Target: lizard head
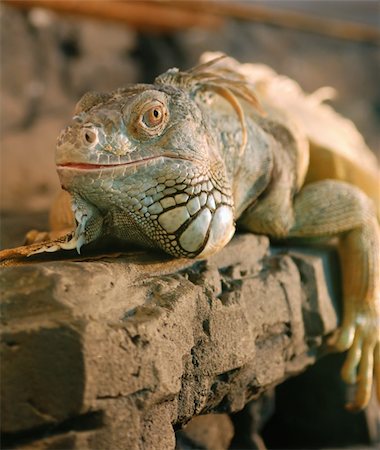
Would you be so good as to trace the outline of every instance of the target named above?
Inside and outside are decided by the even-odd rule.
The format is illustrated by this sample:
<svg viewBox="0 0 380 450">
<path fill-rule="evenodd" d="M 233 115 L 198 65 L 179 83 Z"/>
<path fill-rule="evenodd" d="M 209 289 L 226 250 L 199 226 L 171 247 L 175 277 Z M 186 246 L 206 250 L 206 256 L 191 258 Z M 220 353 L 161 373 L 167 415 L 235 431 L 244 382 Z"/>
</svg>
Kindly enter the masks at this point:
<svg viewBox="0 0 380 450">
<path fill-rule="evenodd" d="M 63 188 L 93 205 L 105 216 L 118 211 L 119 227 L 129 226 L 139 230 L 139 243 L 159 247 L 176 256 L 194 257 L 218 250 L 229 240 L 234 231 L 233 208 L 230 189 L 223 163 L 215 147 L 214 134 L 199 106 L 185 90 L 171 86 L 138 85 L 108 94 L 88 93 L 78 103 L 72 123 L 62 131 L 57 143 L 56 160 L 59 174 Z M 127 226 L 120 221 L 120 214 L 125 214 Z M 132 234 L 125 230 L 125 236 Z"/>
<path fill-rule="evenodd" d="M 114 227 L 135 227 L 134 234 L 124 229 L 124 235 L 147 245 L 159 247 L 171 254 L 185 257 L 206 256 L 222 248 L 232 237 L 234 230 L 233 206 L 230 181 L 222 159 L 217 147 L 217 136 L 203 103 L 196 100 L 200 84 L 198 75 L 172 69 L 157 79 L 153 85 L 138 84 L 106 94 L 98 93 L 88 93 L 79 101 L 71 124 L 62 131 L 57 142 L 56 161 L 62 186 L 71 193 L 94 206 L 105 216 L 118 217 L 118 223 L 114 220 Z M 119 218 L 125 214 L 125 223 Z"/>
</svg>

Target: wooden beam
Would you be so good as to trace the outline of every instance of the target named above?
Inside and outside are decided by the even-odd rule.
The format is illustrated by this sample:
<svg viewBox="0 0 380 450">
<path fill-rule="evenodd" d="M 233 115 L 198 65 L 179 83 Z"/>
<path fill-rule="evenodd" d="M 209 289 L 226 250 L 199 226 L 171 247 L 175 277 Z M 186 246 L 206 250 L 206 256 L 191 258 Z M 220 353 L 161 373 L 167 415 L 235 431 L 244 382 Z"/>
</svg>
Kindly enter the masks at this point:
<svg viewBox="0 0 380 450">
<path fill-rule="evenodd" d="M 199 27 L 215 29 L 222 25 L 224 21 L 222 17 L 217 17 L 214 13 L 210 14 L 204 11 L 200 15 L 198 11 L 187 8 L 178 7 L 174 5 L 168 5 L 150 1 L 141 1 L 137 2 L 106 0 L 101 1 L 85 0 L 67 0 L 63 1 L 49 0 L 3 0 L 3 3 L 13 7 L 22 9 L 41 8 L 45 8 L 56 12 L 60 14 L 66 14 L 90 17 L 102 20 L 108 20 L 124 23 L 134 28 L 146 31 L 157 32 L 171 32 L 194 27 Z"/>
<path fill-rule="evenodd" d="M 3 0 L 4 3 L 16 8 L 29 9 L 36 7 L 46 8 L 64 14 L 80 15 L 99 19 L 121 22 L 140 30 L 155 32 L 171 32 L 194 27 L 199 27 L 215 29 L 221 26 L 226 18 L 233 18 L 241 20 L 263 23 L 342 39 L 380 44 L 380 30 L 372 26 L 348 21 L 314 16 L 308 13 L 265 6 L 249 2 L 237 1 L 198 0 L 194 1 L 184 0 L 163 1 L 157 0 L 144 1 L 114 0 L 67 0 L 63 1 L 51 0 Z"/>
<path fill-rule="evenodd" d="M 191 1 L 185 0 L 179 1 L 162 2 L 163 5 L 191 10 L 206 14 L 214 14 L 220 17 L 225 17 L 268 24 L 281 27 L 294 29 L 332 37 L 342 39 L 372 43 L 380 45 L 380 29 L 369 25 L 351 22 L 352 21 L 327 18 L 293 10 L 288 10 L 260 5 L 251 2 L 235 1 L 225 1 L 209 0 Z"/>
</svg>

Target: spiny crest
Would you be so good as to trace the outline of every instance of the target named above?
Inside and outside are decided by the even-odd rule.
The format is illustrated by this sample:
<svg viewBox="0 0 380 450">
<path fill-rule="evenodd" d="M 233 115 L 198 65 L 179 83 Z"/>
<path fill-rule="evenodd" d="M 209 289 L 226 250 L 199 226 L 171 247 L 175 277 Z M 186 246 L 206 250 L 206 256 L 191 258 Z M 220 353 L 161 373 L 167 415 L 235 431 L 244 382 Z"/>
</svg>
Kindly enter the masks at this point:
<svg viewBox="0 0 380 450">
<path fill-rule="evenodd" d="M 247 131 L 244 111 L 240 102 L 241 99 L 249 103 L 262 115 L 263 111 L 256 96 L 253 91 L 252 84 L 246 80 L 244 76 L 229 68 L 215 65 L 221 60 L 227 57 L 223 55 L 183 72 L 179 71 L 177 68 L 169 69 L 168 71 L 156 78 L 155 83 L 160 85 L 171 85 L 190 90 L 193 93 L 200 91 L 210 91 L 219 95 L 229 102 L 238 116 L 242 127 L 242 139 L 240 153 L 243 154 L 247 141 Z"/>
</svg>

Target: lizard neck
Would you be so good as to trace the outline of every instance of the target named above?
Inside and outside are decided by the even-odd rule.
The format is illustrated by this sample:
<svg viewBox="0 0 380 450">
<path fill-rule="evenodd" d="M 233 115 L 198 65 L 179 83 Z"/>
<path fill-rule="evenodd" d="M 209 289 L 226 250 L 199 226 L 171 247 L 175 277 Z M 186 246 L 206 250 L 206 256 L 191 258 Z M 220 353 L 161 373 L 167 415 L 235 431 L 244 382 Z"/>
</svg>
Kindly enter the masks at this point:
<svg viewBox="0 0 380 450">
<path fill-rule="evenodd" d="M 216 118 L 218 122 L 214 129 L 219 130 L 218 135 L 219 147 L 222 158 L 224 160 L 228 177 L 232 187 L 233 199 L 235 207 L 235 219 L 238 219 L 244 210 L 258 198 L 269 185 L 271 180 L 274 163 L 274 159 L 273 150 L 276 146 L 276 142 L 273 137 L 261 128 L 252 116 L 246 114 L 247 140 L 247 144 L 243 151 L 241 151 L 242 134 L 241 123 L 235 115 L 230 113 L 227 117 L 222 114 L 218 114 Z"/>
</svg>

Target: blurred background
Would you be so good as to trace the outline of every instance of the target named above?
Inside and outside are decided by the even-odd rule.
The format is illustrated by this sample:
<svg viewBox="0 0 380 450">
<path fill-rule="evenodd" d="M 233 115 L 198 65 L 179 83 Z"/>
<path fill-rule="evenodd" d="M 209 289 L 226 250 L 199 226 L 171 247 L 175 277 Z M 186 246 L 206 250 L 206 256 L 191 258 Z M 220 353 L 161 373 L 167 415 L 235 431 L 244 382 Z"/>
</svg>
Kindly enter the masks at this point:
<svg viewBox="0 0 380 450">
<path fill-rule="evenodd" d="M 298 81 L 308 93 L 322 86 L 333 86 L 340 94 L 333 104 L 337 110 L 354 121 L 375 153 L 380 156 L 380 2 L 376 0 L 232 1 L 96 1 L 2 0 L 0 13 L 1 29 L 1 187 L 1 246 L 21 244 L 21 236 L 30 228 L 43 228 L 47 226 L 47 209 L 60 187 L 54 165 L 55 140 L 61 130 L 71 119 L 75 104 L 84 93 L 90 90 L 109 91 L 129 83 L 153 81 L 155 76 L 173 66 L 185 69 L 195 65 L 201 53 L 208 50 L 225 52 L 243 62 L 261 62 Z M 287 411 L 280 421 L 281 438 L 273 438 L 273 433 L 265 431 L 275 448 L 315 447 L 327 445 L 369 444 L 377 425 L 361 416 L 359 423 L 346 418 L 341 427 L 334 423 L 336 437 L 329 437 L 324 430 L 331 434 L 331 428 L 322 416 L 318 420 L 312 415 L 304 420 L 307 429 L 300 445 L 287 431 L 301 419 L 292 418 Z M 239 419 L 245 421 L 248 413 Z"/>
</svg>

